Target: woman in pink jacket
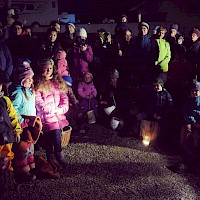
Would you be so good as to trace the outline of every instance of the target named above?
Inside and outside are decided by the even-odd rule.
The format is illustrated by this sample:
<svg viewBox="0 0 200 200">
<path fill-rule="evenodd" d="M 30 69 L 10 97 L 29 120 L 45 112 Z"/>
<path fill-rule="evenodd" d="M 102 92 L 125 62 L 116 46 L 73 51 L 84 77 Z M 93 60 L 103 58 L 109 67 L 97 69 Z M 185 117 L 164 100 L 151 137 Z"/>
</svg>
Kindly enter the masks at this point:
<svg viewBox="0 0 200 200">
<path fill-rule="evenodd" d="M 44 147 L 46 151 L 47 160 L 55 170 L 61 165 L 63 168 L 67 168 L 67 163 L 62 154 L 61 139 L 61 130 L 69 124 L 64 114 L 69 110 L 69 104 L 67 94 L 67 88 L 65 83 L 61 76 L 59 76 L 55 69 L 54 61 L 51 59 L 44 59 L 39 62 L 38 66 L 38 70 L 39 74 L 36 77 L 35 83 L 36 97 L 36 106 L 37 114 L 40 118 L 43 124 L 44 140 L 45 142 Z"/>
<path fill-rule="evenodd" d="M 77 37 L 73 51 L 73 66 L 70 67 L 70 74 L 72 78 L 76 85 L 78 79 L 82 78 L 82 75 L 87 72 L 89 72 L 89 62 L 90 64 L 93 60 L 93 52 L 92 47 L 88 44 L 87 37 L 87 33 L 85 29 L 84 28 L 80 28 L 77 32 Z"/>
</svg>

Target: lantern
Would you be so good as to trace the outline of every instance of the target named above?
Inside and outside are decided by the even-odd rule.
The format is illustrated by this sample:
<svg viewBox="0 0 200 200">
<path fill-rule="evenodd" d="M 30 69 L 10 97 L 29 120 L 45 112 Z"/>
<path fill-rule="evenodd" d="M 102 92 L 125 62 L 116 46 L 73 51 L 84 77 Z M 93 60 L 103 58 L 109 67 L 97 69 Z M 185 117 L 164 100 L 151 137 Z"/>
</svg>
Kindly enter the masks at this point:
<svg viewBox="0 0 200 200">
<path fill-rule="evenodd" d="M 146 120 L 142 120 L 140 124 L 140 135 L 142 138 L 142 142 L 145 146 L 149 146 L 151 144 L 149 143 L 154 143 L 157 137 L 158 131 L 159 131 L 159 127 L 158 122 L 150 121 Z"/>
</svg>

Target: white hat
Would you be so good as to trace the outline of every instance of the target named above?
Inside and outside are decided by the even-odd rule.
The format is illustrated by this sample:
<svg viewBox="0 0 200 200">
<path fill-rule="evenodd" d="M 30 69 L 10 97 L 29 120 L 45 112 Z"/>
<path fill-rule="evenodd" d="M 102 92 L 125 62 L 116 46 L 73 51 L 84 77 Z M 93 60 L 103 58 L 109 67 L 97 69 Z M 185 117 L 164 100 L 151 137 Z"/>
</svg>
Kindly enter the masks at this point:
<svg viewBox="0 0 200 200">
<path fill-rule="evenodd" d="M 87 32 L 84 28 L 80 28 L 77 34 L 78 36 L 87 38 Z"/>
<path fill-rule="evenodd" d="M 13 15 L 14 17 L 15 13 L 15 10 L 13 9 L 9 9 L 7 12 L 8 15 Z"/>
</svg>

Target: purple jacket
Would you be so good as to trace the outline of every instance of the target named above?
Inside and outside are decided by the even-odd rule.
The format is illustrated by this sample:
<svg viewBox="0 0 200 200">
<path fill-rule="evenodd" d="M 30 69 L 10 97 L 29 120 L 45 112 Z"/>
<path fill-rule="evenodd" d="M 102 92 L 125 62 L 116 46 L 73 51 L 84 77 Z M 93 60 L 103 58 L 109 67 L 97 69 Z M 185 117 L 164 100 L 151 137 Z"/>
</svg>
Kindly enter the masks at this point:
<svg viewBox="0 0 200 200">
<path fill-rule="evenodd" d="M 97 95 L 97 91 L 93 83 L 94 82 L 92 82 L 88 84 L 84 82 L 80 82 L 78 85 L 78 93 L 80 97 L 85 98 L 88 96 L 89 97 L 91 93 L 93 96 L 94 97 L 98 96 Z"/>
<path fill-rule="evenodd" d="M 66 118 L 65 114 L 68 110 L 69 108 L 69 104 L 68 97 L 66 93 L 62 93 L 58 88 L 55 83 L 52 83 L 52 85 L 50 91 L 43 91 L 37 90 L 36 93 L 36 106 L 37 114 L 41 119 L 43 126 L 43 131 L 46 132 L 57 129 L 61 129 L 69 124 Z"/>
<path fill-rule="evenodd" d="M 73 79 L 76 80 L 81 77 L 82 77 L 83 73 L 88 72 L 89 70 L 89 66 L 88 66 L 93 60 L 93 51 L 91 46 L 89 44 L 88 47 L 86 50 L 86 51 L 81 52 L 79 47 L 74 47 L 73 55 L 74 59 L 74 67 L 73 65 L 70 69 L 70 73 Z"/>
</svg>

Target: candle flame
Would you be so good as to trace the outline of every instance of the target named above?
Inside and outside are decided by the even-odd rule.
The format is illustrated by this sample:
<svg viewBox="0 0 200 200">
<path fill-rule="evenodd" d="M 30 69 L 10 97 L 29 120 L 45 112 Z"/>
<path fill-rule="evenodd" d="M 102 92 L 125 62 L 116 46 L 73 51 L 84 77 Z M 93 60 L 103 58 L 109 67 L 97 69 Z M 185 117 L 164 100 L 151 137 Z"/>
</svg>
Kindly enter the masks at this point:
<svg viewBox="0 0 200 200">
<path fill-rule="evenodd" d="M 142 143 L 146 146 L 149 146 L 150 142 L 150 137 L 148 136 L 144 136 L 143 141 L 142 139 Z"/>
</svg>

